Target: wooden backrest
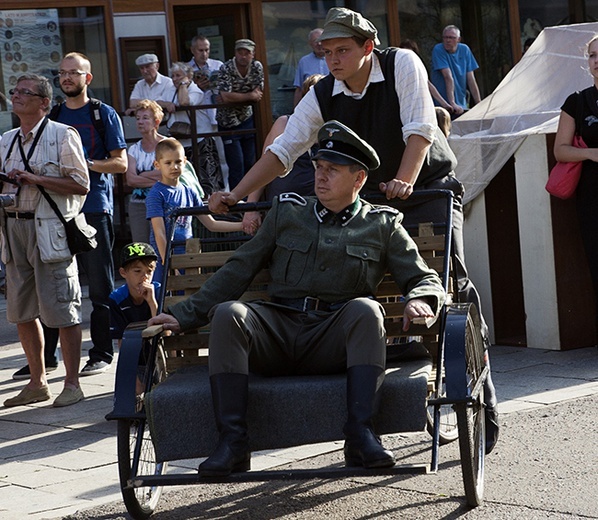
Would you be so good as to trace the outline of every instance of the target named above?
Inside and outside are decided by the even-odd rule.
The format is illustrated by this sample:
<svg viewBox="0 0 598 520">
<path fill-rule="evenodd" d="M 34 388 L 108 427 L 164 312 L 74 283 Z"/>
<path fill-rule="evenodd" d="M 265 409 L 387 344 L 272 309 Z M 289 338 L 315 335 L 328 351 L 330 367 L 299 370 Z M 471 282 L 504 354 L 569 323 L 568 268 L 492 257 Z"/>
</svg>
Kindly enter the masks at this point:
<svg viewBox="0 0 598 520">
<path fill-rule="evenodd" d="M 234 249 L 240 245 L 238 237 L 231 236 L 230 242 L 220 246 L 221 251 L 202 251 L 200 239 L 194 238 L 188 240 L 185 253 L 171 255 L 171 270 L 166 283 L 166 295 L 163 308 L 167 309 L 171 305 L 183 300 L 198 290 L 233 253 Z M 389 344 L 399 344 L 408 337 L 421 336 L 427 348 L 433 353 L 437 344 L 438 330 L 438 321 L 428 328 L 424 325 L 412 324 L 408 332 L 402 331 L 402 320 L 405 304 L 399 288 L 388 275 L 379 286 L 376 296 L 385 308 L 386 314 L 385 324 Z M 164 338 L 164 347 L 167 357 L 167 371 L 172 372 L 181 367 L 198 364 L 207 364 L 209 333 L 209 325 L 202 329 Z M 421 255 L 431 268 L 435 269 L 441 276 L 444 263 L 445 235 L 435 235 L 432 224 L 420 224 L 414 239 Z M 270 279 L 268 271 L 264 270 L 257 275 L 241 299 L 246 301 L 259 299 L 268 300 L 267 285 Z M 449 283 L 449 293 L 452 289 L 452 283 Z"/>
</svg>

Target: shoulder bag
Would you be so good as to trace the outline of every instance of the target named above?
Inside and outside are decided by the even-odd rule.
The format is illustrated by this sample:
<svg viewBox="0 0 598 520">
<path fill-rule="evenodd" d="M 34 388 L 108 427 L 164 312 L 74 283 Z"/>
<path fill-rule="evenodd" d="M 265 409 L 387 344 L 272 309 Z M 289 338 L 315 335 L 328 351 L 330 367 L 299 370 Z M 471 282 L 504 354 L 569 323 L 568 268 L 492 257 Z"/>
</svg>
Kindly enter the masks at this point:
<svg viewBox="0 0 598 520">
<path fill-rule="evenodd" d="M 40 191 L 64 226 L 65 230 L 68 247 L 73 256 L 79 253 L 91 251 L 97 247 L 97 241 L 95 237 L 97 230 L 87 223 L 84 213 L 80 213 L 75 217 L 67 221 L 60 211 L 55 202 L 41 185 L 37 185 Z"/>
</svg>

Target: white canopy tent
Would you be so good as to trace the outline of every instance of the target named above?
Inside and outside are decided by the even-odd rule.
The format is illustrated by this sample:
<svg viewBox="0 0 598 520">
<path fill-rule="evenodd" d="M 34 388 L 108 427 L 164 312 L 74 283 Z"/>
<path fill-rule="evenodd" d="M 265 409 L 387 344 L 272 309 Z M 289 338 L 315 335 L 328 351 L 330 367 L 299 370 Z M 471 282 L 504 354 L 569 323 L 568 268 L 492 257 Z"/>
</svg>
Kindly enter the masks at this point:
<svg viewBox="0 0 598 520">
<path fill-rule="evenodd" d="M 552 133 L 556 132 L 561 107 L 568 95 L 575 91 L 586 88 L 592 84 L 592 78 L 587 69 L 586 44 L 598 31 L 598 22 L 545 28 L 521 60 L 506 76 L 491 95 L 453 122 L 452 131 L 449 142 L 459 161 L 456 173 L 458 178 L 464 183 L 466 190 L 465 202 L 471 201 L 479 195 L 521 145 L 528 135 Z"/>
</svg>

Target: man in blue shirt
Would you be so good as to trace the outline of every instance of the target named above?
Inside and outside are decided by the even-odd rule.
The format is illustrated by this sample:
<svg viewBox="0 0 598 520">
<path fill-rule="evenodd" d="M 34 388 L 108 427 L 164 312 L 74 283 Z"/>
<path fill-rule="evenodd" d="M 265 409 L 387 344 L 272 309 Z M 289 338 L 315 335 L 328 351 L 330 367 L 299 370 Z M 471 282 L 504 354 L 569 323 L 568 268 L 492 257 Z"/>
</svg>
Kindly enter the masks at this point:
<svg viewBox="0 0 598 520">
<path fill-rule="evenodd" d="M 453 109 L 454 116 L 458 116 L 468 109 L 467 98 L 467 88 L 470 92 L 475 105 L 481 101 L 479 89 L 473 72 L 479 67 L 469 47 L 461 42 L 460 29 L 453 25 L 448 25 L 443 31 L 443 43 L 436 44 L 432 53 L 432 74 L 431 81 L 443 98 L 447 100 Z"/>
<path fill-rule="evenodd" d="M 308 38 L 308 44 L 314 51 L 302 57 L 298 63 L 293 84 L 295 88 L 294 99 L 294 105 L 295 107 L 302 97 L 302 89 L 305 79 L 314 74 L 328 75 L 329 71 L 325 58 L 323 48 L 319 38 L 323 31 L 320 27 L 310 31 Z"/>
<path fill-rule="evenodd" d="M 100 135 L 93 119 L 96 115 L 90 109 L 90 100 L 87 89 L 93 78 L 89 59 L 81 53 L 69 53 L 62 60 L 59 71 L 60 87 L 66 98 L 57 116 L 58 121 L 74 127 L 79 131 L 86 154 L 90 176 L 91 184 L 83 209 L 88 223 L 97 229 L 98 246 L 95 250 L 79 255 L 79 261 L 88 278 L 89 296 L 93 306 L 90 318 L 90 332 L 93 345 L 89 352 L 89 360 L 81 372 L 82 376 L 95 374 L 105 371 L 113 360 L 113 347 L 109 332 L 110 325 L 109 297 L 114 289 L 114 269 L 112 253 L 114 242 L 113 215 L 113 174 L 124 174 L 127 166 L 126 144 L 121 120 L 113 108 L 103 103 L 99 106 L 100 116 L 104 129 L 104 136 Z"/>
</svg>

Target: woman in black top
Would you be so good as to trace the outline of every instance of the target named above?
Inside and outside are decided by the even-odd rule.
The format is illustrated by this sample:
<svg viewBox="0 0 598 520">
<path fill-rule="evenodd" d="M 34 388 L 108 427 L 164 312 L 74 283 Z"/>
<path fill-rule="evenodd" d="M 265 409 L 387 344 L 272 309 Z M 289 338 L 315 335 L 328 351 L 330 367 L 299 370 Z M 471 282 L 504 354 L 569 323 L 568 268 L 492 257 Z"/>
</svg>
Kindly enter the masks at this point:
<svg viewBox="0 0 598 520">
<path fill-rule="evenodd" d="M 581 177 L 576 192 L 576 204 L 581 234 L 591 274 L 596 302 L 598 306 L 598 34 L 587 43 L 586 49 L 589 71 L 592 77 L 593 85 L 586 89 L 569 95 L 562 107 L 554 147 L 554 155 L 557 160 L 563 162 L 574 162 L 583 161 Z M 576 131 L 581 135 L 588 148 L 577 148 L 571 145 Z M 598 329 L 598 312 L 596 320 Z"/>
</svg>

